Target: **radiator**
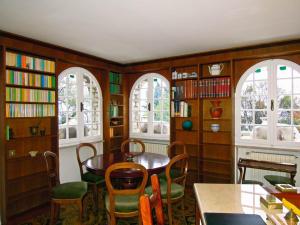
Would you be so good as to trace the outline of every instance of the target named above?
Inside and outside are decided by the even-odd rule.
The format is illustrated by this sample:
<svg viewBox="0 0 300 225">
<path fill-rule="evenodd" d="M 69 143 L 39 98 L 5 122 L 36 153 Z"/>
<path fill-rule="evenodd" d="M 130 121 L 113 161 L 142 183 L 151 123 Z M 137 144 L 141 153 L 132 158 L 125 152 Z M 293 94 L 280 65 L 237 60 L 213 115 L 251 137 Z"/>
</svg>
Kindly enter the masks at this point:
<svg viewBox="0 0 300 225">
<path fill-rule="evenodd" d="M 168 144 L 157 143 L 149 142 L 144 142 L 145 146 L 145 151 L 148 152 L 160 154 L 165 155 L 167 155 L 167 148 Z M 139 151 L 139 147 L 138 144 L 131 144 L 130 147 L 130 151 L 136 152 L 134 151 Z"/>
<path fill-rule="evenodd" d="M 256 160 L 268 161 L 284 163 L 296 163 L 296 161 L 297 157 L 295 155 L 287 154 L 281 154 L 269 153 L 253 151 L 250 151 L 246 152 L 245 158 Z M 269 185 L 269 184 L 264 178 L 265 175 L 275 175 L 288 176 L 290 175 L 282 172 L 280 172 L 263 170 L 257 169 L 253 169 L 247 168 L 246 173 L 246 179 L 259 181 L 265 184 L 265 185 Z"/>
</svg>

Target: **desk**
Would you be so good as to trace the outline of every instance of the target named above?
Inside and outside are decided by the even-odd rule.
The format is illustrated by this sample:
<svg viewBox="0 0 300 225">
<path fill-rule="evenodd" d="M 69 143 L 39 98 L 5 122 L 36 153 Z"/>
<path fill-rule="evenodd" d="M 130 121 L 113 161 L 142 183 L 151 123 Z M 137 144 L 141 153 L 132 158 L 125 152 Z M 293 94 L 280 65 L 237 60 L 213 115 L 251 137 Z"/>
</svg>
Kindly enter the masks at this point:
<svg viewBox="0 0 300 225">
<path fill-rule="evenodd" d="M 91 172 L 100 175 L 104 175 L 107 168 L 111 165 L 115 163 L 121 162 L 125 162 L 126 158 L 125 154 L 119 152 L 117 153 L 102 154 L 91 158 L 85 161 L 86 169 Z M 170 160 L 168 156 L 154 153 L 145 152 L 145 153 L 137 155 L 133 158 L 133 162 L 143 165 L 147 170 L 150 177 L 153 174 L 158 174 L 164 171 L 166 167 Z M 137 171 L 128 171 L 124 172 L 117 172 L 112 174 L 113 177 L 120 177 L 128 179 L 132 179 L 140 176 L 140 173 Z"/>
<path fill-rule="evenodd" d="M 198 206 L 198 210 L 196 212 L 196 224 L 199 224 L 201 218 L 202 224 L 206 224 L 204 219 L 204 213 L 208 212 L 227 213 L 235 213 L 256 214 L 260 215 L 266 222 L 266 217 L 274 214 L 285 213 L 287 209 L 279 210 L 267 210 L 264 206 L 260 204 L 260 196 L 265 196 L 269 193 L 263 188 L 259 185 L 247 184 L 204 184 L 194 184 L 194 189 L 197 201 L 195 206 Z"/>
</svg>

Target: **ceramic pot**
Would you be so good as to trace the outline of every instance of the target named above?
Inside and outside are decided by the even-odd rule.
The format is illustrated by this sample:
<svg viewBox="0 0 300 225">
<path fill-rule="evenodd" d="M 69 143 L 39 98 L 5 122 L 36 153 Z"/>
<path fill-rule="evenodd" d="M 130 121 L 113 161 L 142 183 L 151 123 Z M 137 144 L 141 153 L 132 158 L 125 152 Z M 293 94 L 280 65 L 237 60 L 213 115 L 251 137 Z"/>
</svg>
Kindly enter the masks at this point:
<svg viewBox="0 0 300 225">
<path fill-rule="evenodd" d="M 192 128 L 193 124 L 191 120 L 185 120 L 184 122 L 183 120 L 182 126 L 183 130 L 192 130 Z"/>
<path fill-rule="evenodd" d="M 211 124 L 211 130 L 214 132 L 218 132 L 220 129 L 220 125 L 218 124 Z"/>
<path fill-rule="evenodd" d="M 215 119 L 219 119 L 221 117 L 223 110 L 221 106 L 220 105 L 221 101 L 219 100 L 212 100 L 214 101 L 210 101 L 212 105 L 212 107 L 210 107 L 210 113 L 212 118 Z"/>
</svg>

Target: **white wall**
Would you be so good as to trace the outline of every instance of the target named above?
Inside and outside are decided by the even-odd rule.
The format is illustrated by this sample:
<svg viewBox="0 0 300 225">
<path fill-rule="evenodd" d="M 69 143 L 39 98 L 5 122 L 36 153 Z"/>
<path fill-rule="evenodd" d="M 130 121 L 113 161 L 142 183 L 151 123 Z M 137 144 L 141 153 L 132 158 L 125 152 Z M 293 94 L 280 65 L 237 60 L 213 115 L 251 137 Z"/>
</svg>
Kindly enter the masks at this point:
<svg viewBox="0 0 300 225">
<path fill-rule="evenodd" d="M 59 154 L 60 174 L 60 179 L 61 183 L 73 181 L 81 181 L 79 167 L 78 165 L 76 153 L 76 146 L 72 146 L 70 147 L 63 147 L 59 149 Z M 98 142 L 93 144 L 95 145 L 97 150 L 97 154 L 102 154 L 103 152 L 103 142 Z M 84 160 L 87 156 L 88 155 L 84 154 L 83 153 L 82 157 Z"/>
</svg>

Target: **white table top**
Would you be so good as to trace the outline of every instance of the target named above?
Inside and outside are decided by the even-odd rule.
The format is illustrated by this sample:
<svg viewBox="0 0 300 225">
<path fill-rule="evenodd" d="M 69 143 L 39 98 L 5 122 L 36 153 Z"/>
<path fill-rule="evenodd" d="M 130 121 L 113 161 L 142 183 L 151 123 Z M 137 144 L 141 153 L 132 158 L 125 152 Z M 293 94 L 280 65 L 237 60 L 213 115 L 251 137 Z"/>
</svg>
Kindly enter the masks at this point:
<svg viewBox="0 0 300 225">
<path fill-rule="evenodd" d="M 246 184 L 218 184 L 194 183 L 194 189 L 198 205 L 202 219 L 205 212 L 209 212 L 228 213 L 235 213 L 256 214 L 260 215 L 266 222 L 267 214 L 272 214 L 285 213 L 286 209 L 284 207 L 284 211 L 280 210 L 273 210 L 271 211 L 265 208 L 260 202 L 260 196 L 265 196 L 269 194 L 265 189 L 258 185 Z"/>
</svg>

